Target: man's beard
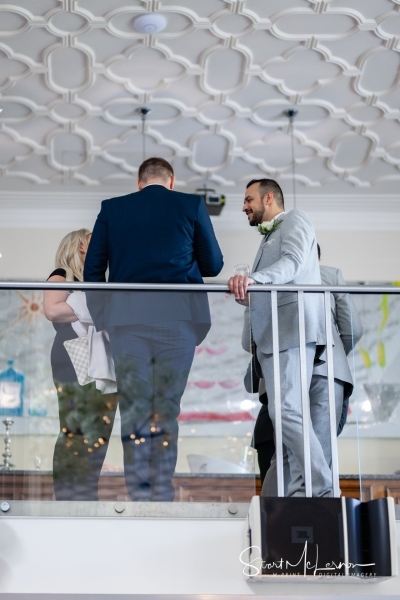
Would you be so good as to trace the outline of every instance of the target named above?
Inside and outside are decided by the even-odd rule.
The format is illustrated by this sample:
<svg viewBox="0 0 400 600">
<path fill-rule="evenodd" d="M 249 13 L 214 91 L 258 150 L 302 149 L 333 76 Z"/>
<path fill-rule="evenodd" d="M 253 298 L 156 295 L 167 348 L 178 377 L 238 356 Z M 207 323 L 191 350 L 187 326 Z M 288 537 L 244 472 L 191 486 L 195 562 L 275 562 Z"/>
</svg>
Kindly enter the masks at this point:
<svg viewBox="0 0 400 600">
<path fill-rule="evenodd" d="M 255 210 L 253 208 L 253 212 L 252 215 L 249 220 L 249 225 L 252 226 L 256 226 L 262 223 L 263 222 L 264 212 L 264 206 L 261 202 L 259 208 Z"/>
</svg>

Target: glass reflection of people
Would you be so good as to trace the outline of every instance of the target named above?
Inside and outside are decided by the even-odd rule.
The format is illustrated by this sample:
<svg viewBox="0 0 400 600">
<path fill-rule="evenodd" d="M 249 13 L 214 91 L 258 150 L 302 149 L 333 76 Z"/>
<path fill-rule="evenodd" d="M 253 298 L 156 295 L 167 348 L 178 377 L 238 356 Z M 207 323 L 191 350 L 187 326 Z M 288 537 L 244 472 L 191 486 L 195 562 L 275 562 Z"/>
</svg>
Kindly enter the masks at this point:
<svg viewBox="0 0 400 600">
<path fill-rule="evenodd" d="M 116 394 L 103 395 L 95 388 L 95 384 L 80 386 L 72 363 L 64 346 L 64 342 L 78 337 L 71 325 L 78 319 L 66 301 L 70 292 L 67 285 L 59 290 L 44 290 L 44 311 L 47 318 L 53 322 L 56 333 L 51 352 L 51 364 L 54 383 L 57 390 L 59 407 L 60 431 L 55 447 L 53 461 L 53 475 L 56 500 L 98 500 L 98 482 L 112 426 L 116 399 Z M 81 229 L 67 234 L 60 243 L 55 258 L 55 269 L 48 278 L 49 282 L 63 283 L 83 281 L 83 267 L 91 236 L 90 230 Z"/>
<path fill-rule="evenodd" d="M 97 330 L 104 329 L 108 331 L 115 363 L 121 421 L 126 486 L 133 501 L 173 501 L 175 492 L 172 481 L 177 459 L 178 418 L 181 400 L 190 370 L 196 345 L 202 341 L 210 327 L 209 307 L 206 293 L 127 291 L 107 293 L 108 303 L 101 302 L 105 295 L 94 292 L 87 295 L 89 309 Z M 150 158 L 140 166 L 138 176 L 138 192 L 104 201 L 96 222 L 84 269 L 84 281 L 103 282 L 109 267 L 109 282 L 150 283 L 203 283 L 202 276 L 217 276 L 223 265 L 222 256 L 203 198 L 173 191 L 175 178 L 171 165 L 162 158 Z"/>
</svg>

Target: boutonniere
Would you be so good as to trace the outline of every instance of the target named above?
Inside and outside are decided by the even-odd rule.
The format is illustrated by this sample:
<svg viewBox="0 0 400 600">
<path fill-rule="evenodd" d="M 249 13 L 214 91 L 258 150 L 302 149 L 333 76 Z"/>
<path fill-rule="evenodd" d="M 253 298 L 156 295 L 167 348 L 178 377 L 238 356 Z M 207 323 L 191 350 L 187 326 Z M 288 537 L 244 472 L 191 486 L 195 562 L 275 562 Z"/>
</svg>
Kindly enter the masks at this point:
<svg viewBox="0 0 400 600">
<path fill-rule="evenodd" d="M 268 235 L 274 231 L 281 225 L 282 221 L 282 219 L 276 219 L 272 221 L 266 221 L 256 226 L 260 234 L 264 235 Z"/>
</svg>

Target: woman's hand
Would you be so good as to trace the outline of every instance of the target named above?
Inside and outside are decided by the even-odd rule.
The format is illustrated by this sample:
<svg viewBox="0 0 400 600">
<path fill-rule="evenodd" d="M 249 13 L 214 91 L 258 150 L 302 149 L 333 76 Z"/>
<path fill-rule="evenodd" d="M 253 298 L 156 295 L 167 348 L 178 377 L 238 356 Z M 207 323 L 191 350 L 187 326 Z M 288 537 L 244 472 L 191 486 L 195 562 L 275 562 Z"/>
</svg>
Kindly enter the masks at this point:
<svg viewBox="0 0 400 600">
<path fill-rule="evenodd" d="M 67 323 L 71 323 L 78 320 L 72 309 L 66 302 L 69 292 L 68 290 L 44 290 L 43 295 L 43 305 L 44 313 L 47 319 L 53 322 Z M 66 283 L 66 278 L 59 275 L 54 275 L 47 280 L 50 282 L 55 282 Z"/>
</svg>

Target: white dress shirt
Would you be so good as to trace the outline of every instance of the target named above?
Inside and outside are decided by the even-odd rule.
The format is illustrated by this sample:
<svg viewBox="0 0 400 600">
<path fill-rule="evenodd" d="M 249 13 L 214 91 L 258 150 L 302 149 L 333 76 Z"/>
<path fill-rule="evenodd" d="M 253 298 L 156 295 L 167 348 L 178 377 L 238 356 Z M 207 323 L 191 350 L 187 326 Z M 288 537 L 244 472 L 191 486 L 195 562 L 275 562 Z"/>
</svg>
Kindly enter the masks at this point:
<svg viewBox="0 0 400 600">
<path fill-rule="evenodd" d="M 283 212 L 279 213 L 272 218 L 271 220 L 272 222 L 279 217 L 280 217 L 285 214 L 287 213 L 285 211 L 281 211 Z"/>
</svg>

